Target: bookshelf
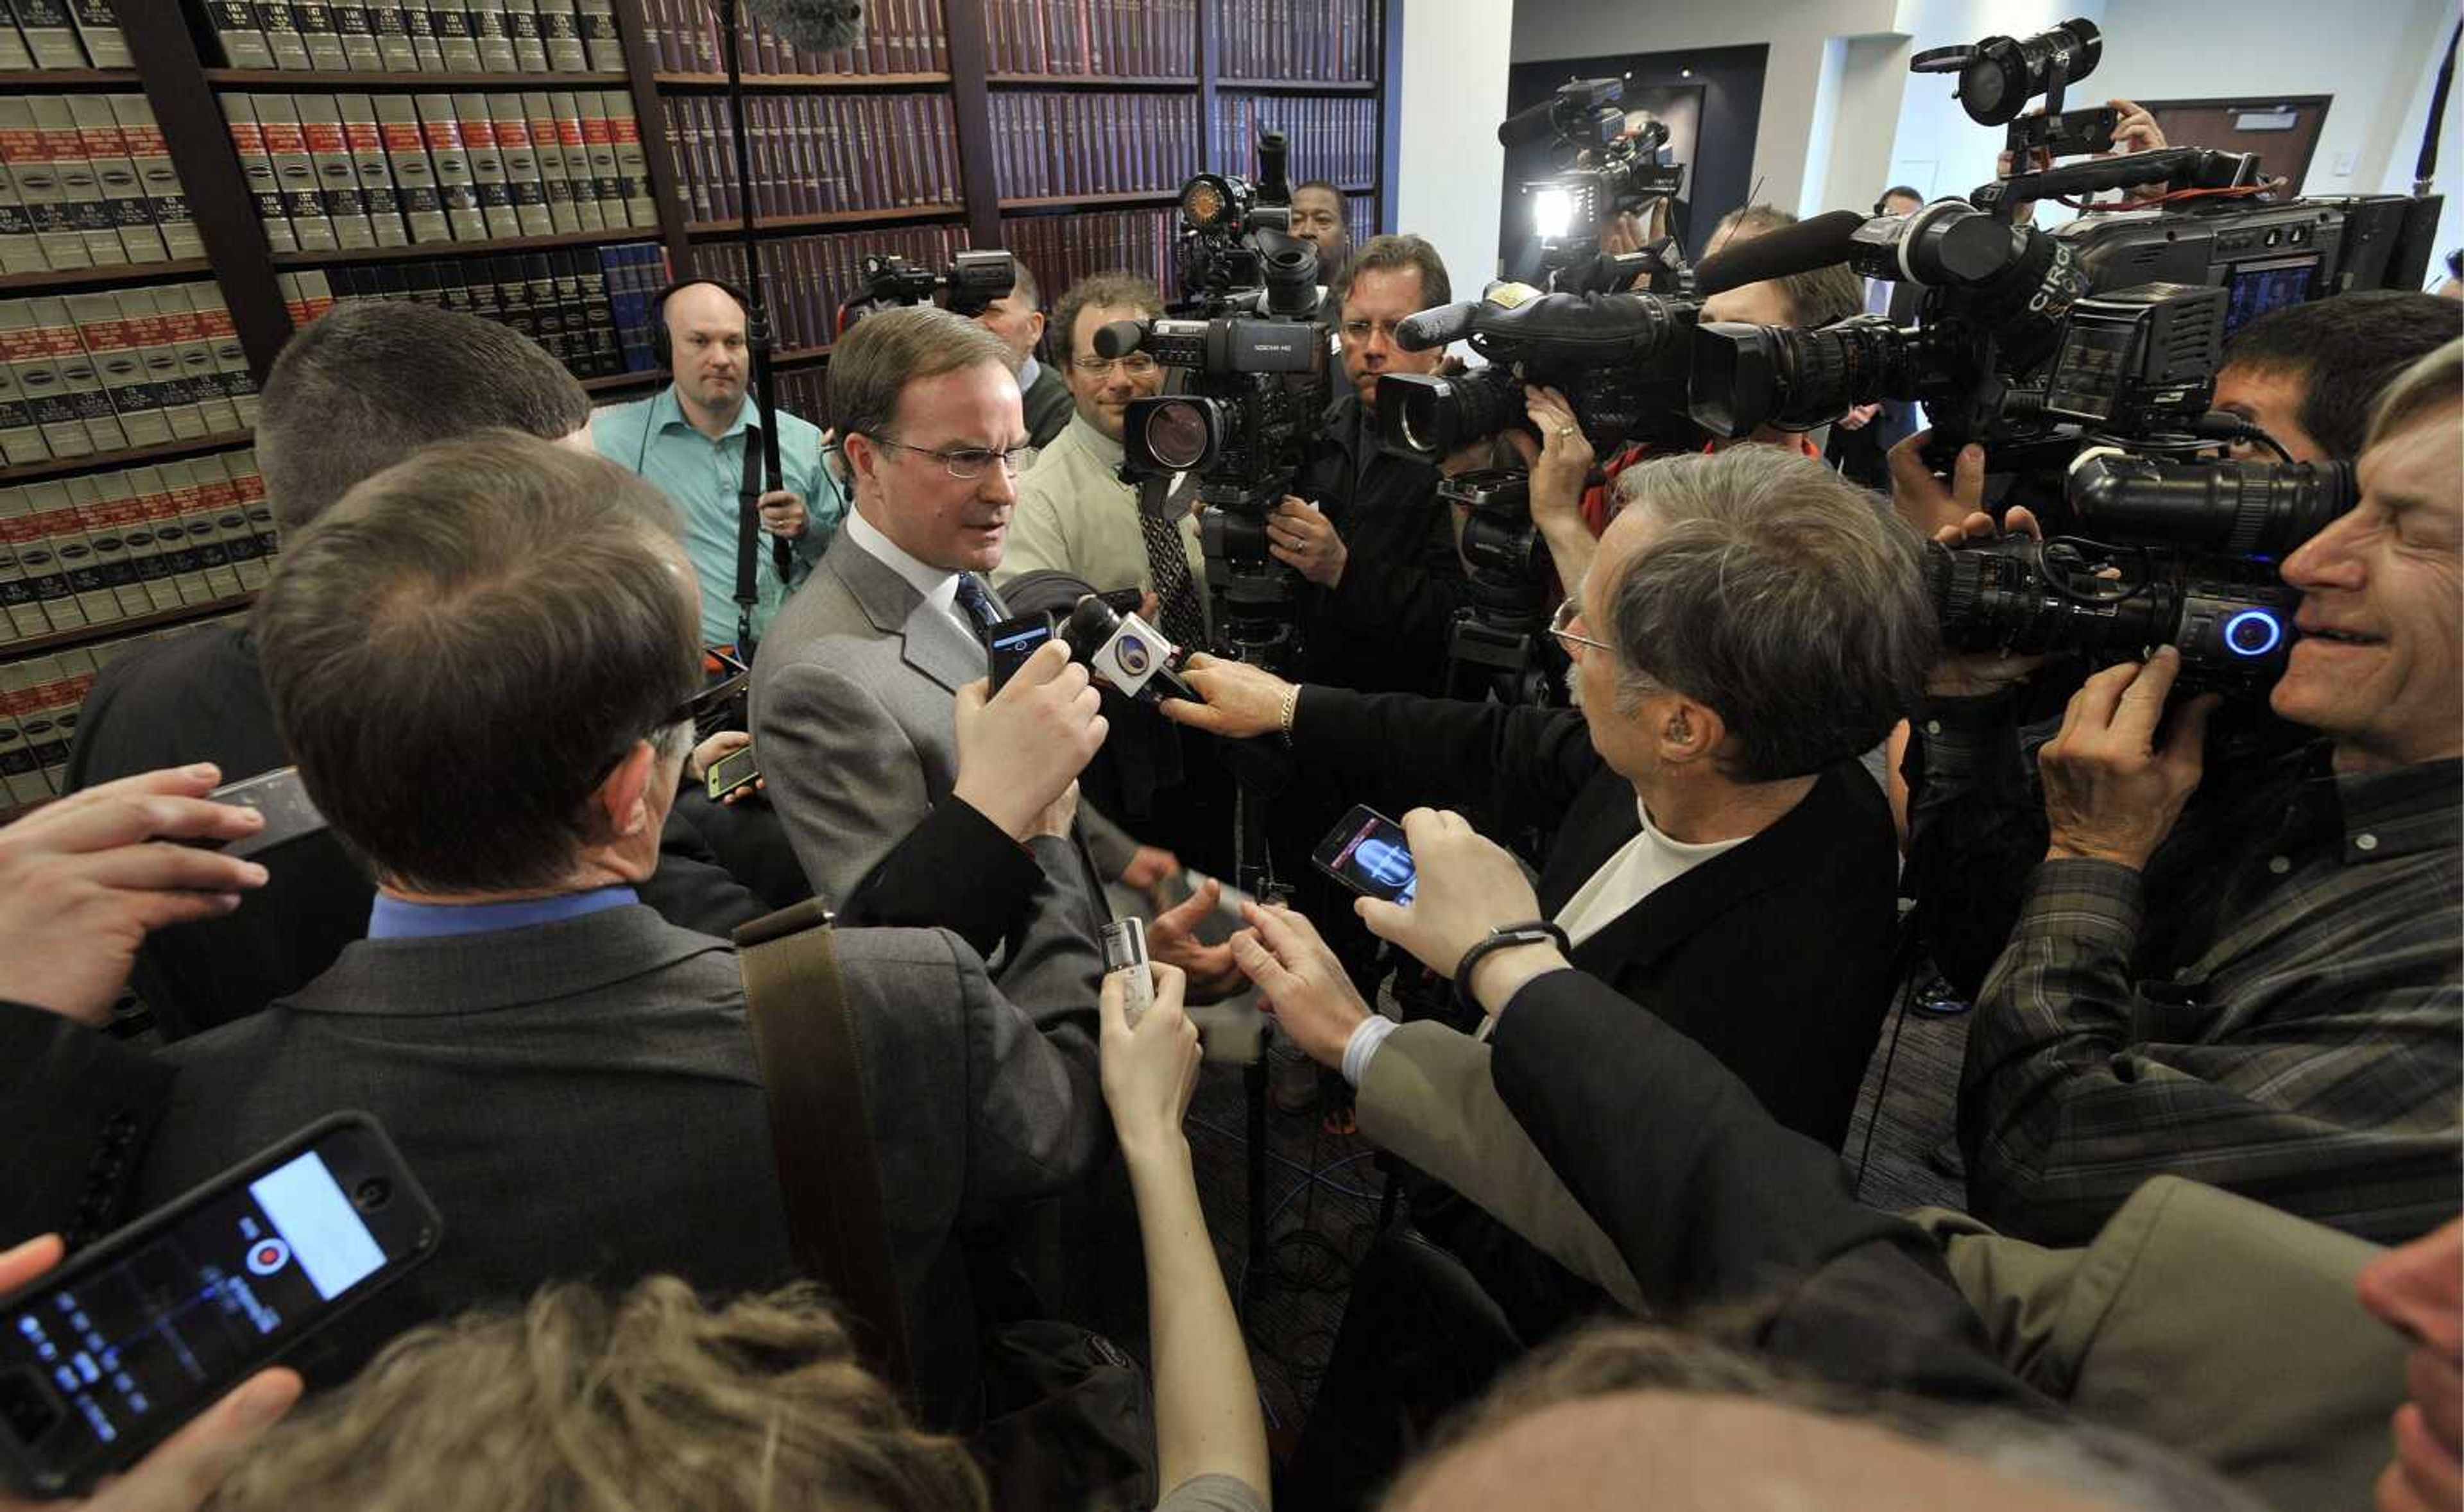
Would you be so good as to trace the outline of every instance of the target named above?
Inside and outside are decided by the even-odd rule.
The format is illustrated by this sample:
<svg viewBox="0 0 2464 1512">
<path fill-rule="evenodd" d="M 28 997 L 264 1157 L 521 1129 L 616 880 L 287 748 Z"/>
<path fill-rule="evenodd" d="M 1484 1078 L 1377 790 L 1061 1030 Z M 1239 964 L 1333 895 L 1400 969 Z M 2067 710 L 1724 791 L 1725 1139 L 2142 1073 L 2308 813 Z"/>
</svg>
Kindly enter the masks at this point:
<svg viewBox="0 0 2464 1512">
<path fill-rule="evenodd" d="M 735 193 L 748 193 L 774 318 L 781 403 L 820 421 L 837 302 L 852 293 L 856 259 L 875 251 L 938 266 L 962 247 L 1008 247 L 1032 263 L 1048 302 L 1085 273 L 1125 265 L 1170 282 L 1177 186 L 1199 169 L 1255 174 L 1245 132 L 1264 122 L 1292 133 L 1294 179 L 1331 178 L 1343 187 L 1355 239 L 1392 227 L 1399 85 L 1389 60 L 1400 42 L 1399 0 L 878 0 L 857 50 L 800 55 L 746 19 L 743 77 L 758 146 L 752 185 L 736 186 L 725 141 L 725 78 L 711 0 L 465 0 L 463 11 L 430 2 L 424 23 L 379 0 L 326 32 L 223 35 L 204 0 L 115 0 L 118 37 L 99 34 L 87 8 L 38 39 L 0 11 L 0 102 L 142 99 L 187 212 L 184 248 L 157 260 L 70 265 L 23 255 L 0 275 L 0 304 L 132 297 L 155 286 L 208 286 L 228 315 L 209 358 L 233 394 L 261 380 L 295 329 L 339 296 L 428 296 L 534 331 L 605 402 L 642 397 L 668 380 L 638 349 L 620 370 L 575 333 L 563 284 L 599 269 L 610 305 L 640 296 L 668 270 L 741 276 Z M 168 439 L 48 457 L 33 449 L 0 456 L 0 815 L 24 802 L 50 764 L 23 736 L 38 725 L 64 746 L 61 691 L 139 641 L 246 608 L 275 547 L 245 427 L 190 423 Z M 318 155 L 326 118 L 301 113 L 302 169 L 282 164 L 289 111 L 262 120 L 267 163 L 253 163 L 231 127 L 260 98 L 279 102 L 367 100 L 411 133 L 409 147 L 469 156 L 479 212 L 370 245 L 338 213 L 332 242 L 299 240 L 296 218 L 356 200 L 382 230 L 385 152 L 338 169 Z M 524 132 L 476 134 L 460 102 L 538 96 L 630 110 L 640 153 L 608 169 L 588 121 L 581 143 L 526 107 Z M 174 542 L 214 541 L 210 575 L 98 579 L 128 542 L 163 558 Z M 566 186 L 613 182 L 624 208 L 562 219 L 551 203 L 549 154 L 578 153 Z M 28 551 L 86 584 L 54 625 L 26 595 Z M 113 522 L 133 479 L 140 503 L 176 496 L 186 526 L 154 530 Z M 90 526 L 74 554 L 28 535 L 27 517 Z M 224 8 L 222 17 L 313 18 L 322 8 Z M 0 246 L 11 226 L 14 167 L 0 173 Z M 502 190 L 475 171 L 492 148 L 508 174 Z M 518 155 L 525 145 L 539 159 L 538 199 Z M 454 101 L 452 121 L 423 114 L 437 99 Z"/>
</svg>

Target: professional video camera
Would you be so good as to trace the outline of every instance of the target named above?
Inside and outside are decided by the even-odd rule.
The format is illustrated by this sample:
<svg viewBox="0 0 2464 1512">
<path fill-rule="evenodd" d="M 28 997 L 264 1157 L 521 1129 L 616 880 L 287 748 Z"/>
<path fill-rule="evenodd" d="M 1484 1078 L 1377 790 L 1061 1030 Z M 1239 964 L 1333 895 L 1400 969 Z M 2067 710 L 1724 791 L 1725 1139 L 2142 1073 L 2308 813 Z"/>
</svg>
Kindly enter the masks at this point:
<svg viewBox="0 0 2464 1512">
<path fill-rule="evenodd" d="M 1450 505 L 1467 510 L 1458 545 L 1468 568 L 1469 604 L 1456 612 L 1448 633 L 1449 696 L 1480 698 L 1494 690 L 1505 703 L 1547 703 L 1551 690 L 1536 655 L 1549 609 L 1547 591 L 1551 562 L 1529 518 L 1529 474 L 1513 470 L 1485 468 L 1441 480 L 1437 494 Z"/>
<path fill-rule="evenodd" d="M 1676 445 L 1699 441 L 1699 432 L 1685 420 L 1688 339 L 1702 307 L 1694 298 L 1645 294 L 1545 295 L 1524 284 L 1499 284 L 1481 298 L 1420 312 L 1398 323 L 1394 340 L 1406 351 L 1421 351 L 1464 340 L 1489 364 L 1462 375 L 1389 375 L 1379 378 L 1377 410 L 1380 448 L 1397 455 L 1434 464 L 1470 442 L 1526 423 L 1522 389 L 1528 383 L 1565 391 L 1588 440 L 1604 454 L 1636 440 Z"/>
<path fill-rule="evenodd" d="M 1238 314 L 1287 319 L 1310 319 L 1317 314 L 1319 272 L 1314 245 L 1290 233 L 1287 140 L 1281 130 L 1262 129 L 1256 145 L 1261 173 L 1256 183 L 1229 175 L 1202 173 L 1183 183 L 1178 203 L 1181 224 L 1178 264 L 1183 297 L 1171 307 L 1176 317 L 1209 318 Z"/>
<path fill-rule="evenodd" d="M 1652 121 L 1639 132 L 1628 134 L 1621 101 L 1626 79 L 1621 77 L 1576 78 L 1559 87 L 1550 99 L 1518 113 L 1498 127 L 1499 141 L 1509 148 L 1547 139 L 1573 159 L 1568 170 L 1522 186 L 1541 246 L 1541 265 L 1549 290 L 1561 293 L 1605 293 L 1642 287 L 1661 294 L 1686 294 L 1684 254 L 1673 239 L 1665 238 L 1633 252 L 1602 255 L 1597 227 L 1625 213 L 1641 213 L 1658 201 L 1675 199 L 1683 190 L 1685 166 L 1663 162 L 1669 135 L 1665 123 Z"/>
<path fill-rule="evenodd" d="M 2101 664 L 2141 657 L 2153 646 L 2172 645 L 2182 655 L 2181 686 L 2256 697 L 2273 686 L 2289 655 L 2299 593 L 2283 582 L 2273 564 L 2351 508 L 2357 493 L 2350 464 L 2179 463 L 2153 461 L 2101 448 L 2082 454 L 2068 471 L 2067 491 L 2072 513 L 2081 524 L 2115 537 L 2111 542 L 2064 536 L 2041 542 L 2015 534 L 1989 543 L 1926 548 L 1925 581 L 1948 646 L 1964 650 L 2077 651 Z"/>
<path fill-rule="evenodd" d="M 938 271 L 914 265 L 895 254 L 865 254 L 858 265 L 862 290 L 841 305 L 836 324 L 841 335 L 855 321 L 883 308 L 925 304 L 946 290 L 946 308 L 969 318 L 981 314 L 993 301 L 1008 296 L 1016 285 L 1017 270 L 1013 254 L 1001 250 L 957 252 L 951 266 Z"/>
<path fill-rule="evenodd" d="M 1960 73 L 1960 101 L 1980 124 L 2007 124 L 2013 170 L 1961 201 L 1941 200 L 1908 216 L 1862 220 L 1845 210 L 1780 230 L 1707 260 L 1697 275 L 1705 293 L 1843 261 L 1863 274 L 1925 286 L 1917 327 L 1861 318 L 1813 333 L 1706 323 L 1698 332 L 1693 391 L 1694 417 L 1716 434 L 1742 435 L 1766 423 L 1809 428 L 1864 401 L 1905 398 L 1926 405 L 1938 466 L 1969 441 L 1986 444 L 1995 471 L 2033 471 L 2064 462 L 2081 442 L 2119 441 L 2137 450 L 2182 454 L 2250 430 L 2207 409 L 2223 340 L 2253 317 L 2291 303 L 2357 289 L 2419 285 L 2439 210 L 2436 198 L 2386 196 L 2332 201 L 2271 200 L 2253 156 L 2178 146 L 2054 167 L 2052 158 L 2111 147 L 2113 110 L 2064 111 L 2061 92 L 2100 61 L 2101 41 L 2093 24 L 2077 19 L 2027 39 L 2003 36 L 1918 55 L 1913 71 Z M 2005 224 L 2014 205 L 2113 187 L 2161 188 L 2146 209 L 2087 215 L 2052 232 Z M 2023 111 L 2041 93 L 2043 113 Z"/>
<path fill-rule="evenodd" d="M 1209 586 L 1218 603 L 1217 626 L 1227 653 L 1243 660 L 1278 664 L 1291 646 L 1294 575 L 1268 553 L 1265 519 L 1290 488 L 1318 431 L 1328 401 L 1327 347 L 1323 329 L 1309 321 L 1225 317 L 1203 320 L 1159 319 L 1113 321 L 1094 333 L 1093 351 L 1109 360 L 1140 351 L 1184 375 L 1182 392 L 1133 400 L 1126 405 L 1123 477 L 1159 488 L 1176 471 L 1197 476 L 1196 498 L 1206 506 L 1199 530 Z"/>
</svg>

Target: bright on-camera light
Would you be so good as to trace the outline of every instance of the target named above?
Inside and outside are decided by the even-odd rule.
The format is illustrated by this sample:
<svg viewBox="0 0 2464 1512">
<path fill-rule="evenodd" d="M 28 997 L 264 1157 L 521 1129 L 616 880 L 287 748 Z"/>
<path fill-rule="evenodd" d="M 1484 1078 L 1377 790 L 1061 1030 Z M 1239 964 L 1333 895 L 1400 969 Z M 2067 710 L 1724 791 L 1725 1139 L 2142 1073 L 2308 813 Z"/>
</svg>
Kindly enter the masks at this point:
<svg viewBox="0 0 2464 1512">
<path fill-rule="evenodd" d="M 1544 238 L 1556 238 L 1564 236 L 1572 227 L 1574 207 L 1573 196 L 1563 189 L 1546 188 L 1534 193 L 1532 213 L 1535 231 Z"/>
</svg>

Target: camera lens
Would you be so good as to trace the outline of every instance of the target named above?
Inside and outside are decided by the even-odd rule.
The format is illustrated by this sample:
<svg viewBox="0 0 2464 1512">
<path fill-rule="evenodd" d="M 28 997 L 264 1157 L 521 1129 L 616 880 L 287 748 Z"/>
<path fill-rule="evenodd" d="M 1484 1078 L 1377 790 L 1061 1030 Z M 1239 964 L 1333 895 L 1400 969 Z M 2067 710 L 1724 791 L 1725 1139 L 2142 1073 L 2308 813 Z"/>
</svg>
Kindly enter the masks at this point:
<svg viewBox="0 0 2464 1512">
<path fill-rule="evenodd" d="M 363 1211 L 373 1211 L 383 1208 L 391 1198 L 391 1183 L 385 1177 L 368 1177 L 358 1183 L 353 1192 L 353 1204 Z"/>
<path fill-rule="evenodd" d="M 1183 402 L 1159 405 L 1148 415 L 1143 434 L 1149 450 L 1157 462 L 1176 471 L 1186 471 L 1197 467 L 1206 457 L 1210 439 L 1204 414 L 1195 405 Z"/>
</svg>

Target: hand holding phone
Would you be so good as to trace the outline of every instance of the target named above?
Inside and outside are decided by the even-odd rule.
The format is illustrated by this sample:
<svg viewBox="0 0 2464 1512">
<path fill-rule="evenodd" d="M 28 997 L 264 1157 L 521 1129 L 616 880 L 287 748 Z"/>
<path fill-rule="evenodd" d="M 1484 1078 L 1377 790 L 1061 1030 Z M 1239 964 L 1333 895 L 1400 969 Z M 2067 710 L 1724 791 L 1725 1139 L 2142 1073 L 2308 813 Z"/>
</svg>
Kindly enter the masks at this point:
<svg viewBox="0 0 2464 1512">
<path fill-rule="evenodd" d="M 1055 627 L 1050 615 L 1036 614 L 1017 617 L 997 623 L 985 632 L 989 662 L 990 692 L 997 694 L 1041 646 L 1054 637 Z"/>
<path fill-rule="evenodd" d="M 1317 846 L 1311 860 L 1325 873 L 1355 892 L 1405 907 L 1412 905 L 1418 885 L 1417 866 L 1401 825 L 1370 808 L 1355 804 Z"/>
<path fill-rule="evenodd" d="M 99 1241 L 38 1281 L 0 1297 L 0 1481 L 24 1494 L 46 1496 L 83 1491 L 104 1475 L 125 1471 L 234 1385 L 431 1257 L 442 1236 L 442 1219 L 373 1117 L 341 1112 L 319 1122 Z"/>
<path fill-rule="evenodd" d="M 247 858 L 324 830 L 328 825 L 306 791 L 296 766 L 285 766 L 215 788 L 208 797 L 210 800 L 255 810 L 265 822 L 257 832 L 227 842 L 221 848 L 228 854 Z"/>
<path fill-rule="evenodd" d="M 712 801 L 724 801 L 732 795 L 757 782 L 761 776 L 753 748 L 749 743 L 712 763 L 706 776 L 706 788 Z"/>
<path fill-rule="evenodd" d="M 1154 1004 L 1154 989 L 1143 919 L 1131 917 L 1111 921 L 1102 926 L 1100 936 L 1106 975 L 1117 975 L 1123 983 L 1125 1022 L 1133 1030 Z"/>
</svg>

